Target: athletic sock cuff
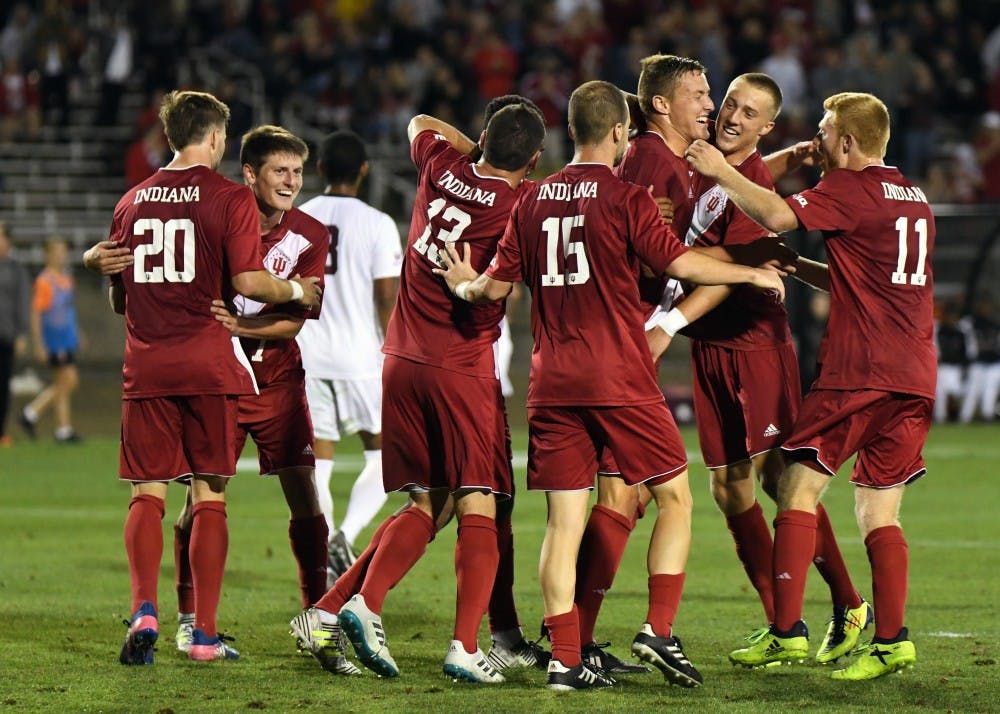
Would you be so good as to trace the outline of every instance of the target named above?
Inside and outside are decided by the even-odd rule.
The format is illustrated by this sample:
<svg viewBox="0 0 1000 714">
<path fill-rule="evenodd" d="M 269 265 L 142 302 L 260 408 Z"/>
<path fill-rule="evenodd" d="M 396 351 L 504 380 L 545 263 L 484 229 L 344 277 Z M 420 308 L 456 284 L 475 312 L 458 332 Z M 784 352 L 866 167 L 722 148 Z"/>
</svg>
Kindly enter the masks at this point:
<svg viewBox="0 0 1000 714">
<path fill-rule="evenodd" d="M 600 516 L 610 519 L 619 525 L 629 533 L 633 530 L 636 524 L 635 520 L 624 515 L 610 508 L 599 504 L 595 504 L 592 509 L 591 517 Z"/>
<path fill-rule="evenodd" d="M 878 528 L 869 532 L 865 539 L 866 548 L 870 549 L 874 546 L 882 546 L 896 544 L 907 545 L 902 529 L 898 526 L 892 525 Z"/>
<path fill-rule="evenodd" d="M 495 534 L 497 530 L 496 524 L 494 519 L 480 514 L 467 514 L 459 518 L 458 528 L 479 528 L 488 530 Z"/>
<path fill-rule="evenodd" d="M 773 522 L 774 527 L 777 528 L 779 524 L 789 526 L 797 526 L 816 529 L 817 520 L 816 514 L 807 511 L 795 510 L 788 510 L 778 513 Z"/>
<path fill-rule="evenodd" d="M 220 513 L 224 516 L 226 515 L 226 505 L 224 501 L 203 501 L 198 503 L 194 504 L 192 511 L 195 515 L 202 511 L 212 511 Z"/>
<path fill-rule="evenodd" d="M 141 502 L 150 504 L 157 509 L 161 520 L 165 514 L 165 504 L 164 499 L 150 494 L 141 494 L 131 498 L 129 505 L 129 509 Z"/>
</svg>

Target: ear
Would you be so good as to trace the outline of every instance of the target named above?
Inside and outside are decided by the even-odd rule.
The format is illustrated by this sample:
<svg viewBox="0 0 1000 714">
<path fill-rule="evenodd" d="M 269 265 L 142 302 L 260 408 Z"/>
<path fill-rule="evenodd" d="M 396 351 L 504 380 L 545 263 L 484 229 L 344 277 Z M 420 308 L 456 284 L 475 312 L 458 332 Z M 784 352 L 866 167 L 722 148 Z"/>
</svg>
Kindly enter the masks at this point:
<svg viewBox="0 0 1000 714">
<path fill-rule="evenodd" d="M 654 95 L 651 102 L 653 110 L 658 114 L 669 115 L 670 113 L 670 103 L 666 98 L 661 95 Z"/>
<path fill-rule="evenodd" d="M 484 151 L 485 147 L 486 132 L 487 131 L 483 130 L 480 136 L 478 141 L 478 145 L 481 151 Z"/>
<path fill-rule="evenodd" d="M 766 135 L 772 131 L 775 125 L 775 121 L 771 121 L 766 125 L 758 132 L 758 136 L 762 137 Z"/>
<path fill-rule="evenodd" d="M 621 140 L 623 134 L 627 131 L 624 124 L 618 123 L 613 127 L 612 132 L 612 137 L 616 146 Z"/>
<path fill-rule="evenodd" d="M 850 135 L 844 135 L 842 138 L 842 151 L 845 155 L 850 153 L 852 149 L 856 144 L 854 137 Z"/>
<path fill-rule="evenodd" d="M 365 178 L 368 174 L 370 169 L 370 165 L 368 161 L 365 161 L 361 166 L 359 170 L 358 179 L 359 181 Z"/>
<path fill-rule="evenodd" d="M 542 154 L 541 150 L 537 151 L 529 162 L 526 169 L 526 174 L 529 174 L 535 170 L 537 163 L 540 158 Z"/>
<path fill-rule="evenodd" d="M 317 174 L 322 177 L 324 176 L 324 163 L 322 159 L 317 159 L 315 165 Z"/>
<path fill-rule="evenodd" d="M 256 175 L 254 170 L 250 164 L 242 164 L 242 170 L 244 181 L 247 185 L 252 187 L 256 182 Z"/>
</svg>

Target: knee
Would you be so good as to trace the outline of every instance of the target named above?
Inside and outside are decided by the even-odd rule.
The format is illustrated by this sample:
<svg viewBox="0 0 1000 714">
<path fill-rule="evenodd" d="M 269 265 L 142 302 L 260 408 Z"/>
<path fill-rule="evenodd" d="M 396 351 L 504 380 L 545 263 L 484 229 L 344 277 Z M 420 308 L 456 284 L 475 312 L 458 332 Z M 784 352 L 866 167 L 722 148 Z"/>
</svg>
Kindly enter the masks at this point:
<svg viewBox="0 0 1000 714">
<path fill-rule="evenodd" d="M 634 517 L 639 504 L 639 492 L 637 487 L 626 484 L 623 480 L 612 477 L 600 478 L 598 493 L 598 504 L 628 518 Z"/>
<path fill-rule="evenodd" d="M 683 483 L 670 482 L 653 488 L 652 490 L 659 512 L 670 511 L 675 517 L 681 514 L 690 514 L 693 508 L 693 500 L 687 480 L 685 478 Z"/>
<path fill-rule="evenodd" d="M 734 481 L 716 477 L 713 471 L 710 486 L 712 495 L 719 510 L 726 516 L 732 516 L 743 512 L 752 507 L 755 499 L 753 480 L 749 478 Z"/>
</svg>

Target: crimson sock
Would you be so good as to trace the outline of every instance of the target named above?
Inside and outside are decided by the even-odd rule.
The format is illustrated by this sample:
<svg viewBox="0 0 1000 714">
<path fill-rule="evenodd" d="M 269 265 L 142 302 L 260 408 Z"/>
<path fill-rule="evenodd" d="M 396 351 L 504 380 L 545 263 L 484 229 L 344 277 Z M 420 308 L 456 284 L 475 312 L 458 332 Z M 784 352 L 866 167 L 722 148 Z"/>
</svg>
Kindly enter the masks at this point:
<svg viewBox="0 0 1000 714">
<path fill-rule="evenodd" d="M 635 521 L 597 503 L 592 509 L 582 538 L 577 561 L 575 601 L 580 625 L 580 639 L 583 644 L 593 642 L 595 624 L 607 590 L 611 588 Z"/>
<path fill-rule="evenodd" d="M 175 524 L 173 528 L 174 534 L 175 587 L 177 596 L 179 613 L 194 613 L 194 602 L 193 587 L 189 555 L 190 551 L 190 531 L 186 530 Z"/>
<path fill-rule="evenodd" d="M 649 596 L 649 604 L 646 620 L 651 626 L 656 636 L 667 637 L 671 636 L 672 625 L 679 607 L 685 580 L 685 573 L 678 574 L 657 574 L 649 576 L 648 582 Z"/>
<path fill-rule="evenodd" d="M 837 542 L 828 514 L 822 504 L 817 504 L 817 520 L 816 541 L 813 562 L 830 589 L 831 597 L 834 607 L 839 608 L 846 606 L 853 609 L 861 605 L 861 598 L 853 584 Z"/>
<path fill-rule="evenodd" d="M 298 566 L 299 580 L 303 607 L 307 607 L 321 598 L 326 592 L 326 570 L 328 527 L 324 516 L 320 514 L 315 516 L 298 519 L 290 519 L 288 532 L 292 551 Z"/>
<path fill-rule="evenodd" d="M 519 628 L 520 626 L 513 594 L 514 574 L 514 561 L 513 538 L 510 516 L 499 515 L 496 522 L 497 534 L 498 563 L 488 606 L 489 623 L 491 632 L 502 632 Z"/>
<path fill-rule="evenodd" d="M 801 618 L 802 608 L 807 572 L 815 550 L 816 514 L 798 510 L 787 510 L 779 513 L 774 521 L 773 581 L 775 609 L 774 626 L 782 632 L 788 632 Z"/>
<path fill-rule="evenodd" d="M 371 562 L 359 592 L 363 596 L 367 606 L 371 611 L 377 614 L 381 612 L 385 596 L 391 588 L 397 584 L 421 557 L 435 532 L 433 519 L 418 508 L 411 506 L 398 515 L 386 530 L 382 537 L 382 542 Z"/>
<path fill-rule="evenodd" d="M 756 500 L 754 505 L 742 513 L 726 517 L 727 526 L 734 540 L 737 555 L 752 585 L 757 592 L 764 609 L 768 624 L 774 622 L 774 601 L 772 581 L 772 562 L 773 540 L 761 506 Z"/>
<path fill-rule="evenodd" d="M 397 516 L 393 515 L 382 522 L 376 530 L 364 552 L 359 555 L 354 564 L 343 574 L 339 577 L 332 588 L 314 604 L 318 608 L 336 614 L 340 611 L 345 603 L 358 592 L 382 540 L 384 533 Z"/>
<path fill-rule="evenodd" d="M 908 561 L 908 546 L 900 526 L 886 526 L 871 531 L 865 539 L 865 543 L 871 565 L 876 628 L 875 637 L 881 640 L 890 641 L 896 638 L 903 626 L 907 589 Z"/>
<path fill-rule="evenodd" d="M 579 625 L 577 609 L 575 605 L 570 611 L 559 615 L 544 617 L 544 624 L 548 631 L 552 647 L 552 659 L 557 660 L 567 667 L 572 668 L 581 663 L 581 643 L 579 637 Z"/>
<path fill-rule="evenodd" d="M 458 536 L 455 551 L 455 567 L 457 583 L 456 613 L 453 639 L 461 641 L 467 653 L 475 653 L 478 648 L 478 633 L 483 616 L 487 608 L 498 564 L 499 556 L 497 548 L 497 528 L 493 518 L 477 514 L 466 514 L 459 519 Z"/>
<path fill-rule="evenodd" d="M 193 580 L 195 611 L 195 626 L 211 639 L 217 635 L 216 620 L 228 547 L 228 529 L 225 503 L 220 501 L 204 501 L 194 504 L 190 544 L 190 558 Z"/>
<path fill-rule="evenodd" d="M 129 503 L 129 510 L 124 526 L 124 542 L 128 560 L 131 585 L 131 612 L 135 614 L 142 602 L 148 601 L 157 606 L 157 590 L 159 569 L 163 551 L 163 539 L 161 522 L 165 511 L 164 499 L 147 494 L 133 496 Z"/>
</svg>

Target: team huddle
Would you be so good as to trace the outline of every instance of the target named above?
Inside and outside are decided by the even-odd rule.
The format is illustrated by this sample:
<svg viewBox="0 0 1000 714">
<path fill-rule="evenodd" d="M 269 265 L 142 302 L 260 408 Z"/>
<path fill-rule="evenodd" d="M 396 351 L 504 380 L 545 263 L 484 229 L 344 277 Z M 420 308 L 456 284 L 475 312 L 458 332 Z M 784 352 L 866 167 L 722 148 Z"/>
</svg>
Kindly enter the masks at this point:
<svg viewBox="0 0 1000 714">
<path fill-rule="evenodd" d="M 809 634 L 800 616 L 810 562 L 830 587 L 832 617 L 814 658 L 821 663 L 848 661 L 832 678 L 864 681 L 910 666 L 917 656 L 904 623 L 908 548 L 897 518 L 905 485 L 925 474 L 921 451 L 929 429 L 936 378 L 932 315 L 934 220 L 923 193 L 884 161 L 890 120 L 884 104 L 871 94 L 840 93 L 826 99 L 817 137 L 764 158 L 756 147 L 781 112 L 781 90 L 769 76 L 753 72 L 733 79 L 715 119 L 704 67 L 692 59 L 657 54 L 644 59 L 635 96 L 599 80 L 576 88 L 567 107 L 573 161 L 541 182 L 528 179 L 544 148 L 546 126 L 533 102 L 513 94 L 489 102 L 478 141 L 432 116 L 414 116 L 407 131 L 419 183 L 404 251 L 391 220 L 355 197 L 368 167 L 362 143 L 348 131 L 324 139 L 317 166 L 327 185 L 324 194 L 295 209 L 309 148 L 280 126 L 258 126 L 241 139 L 244 187 L 216 173 L 225 148 L 228 108 L 209 94 L 173 91 L 160 109 L 174 161 L 122 197 L 108 237 L 85 254 L 85 266 L 111 276 L 110 303 L 127 320 L 120 478 L 133 484 L 125 532 L 134 612 L 119 659 L 124 664 L 151 664 L 158 633 L 157 584 L 167 483 L 187 483 L 187 501 L 175 527 L 178 609 L 177 647 L 194 660 L 236 659 L 215 623 L 228 544 L 224 490 L 248 435 L 257 445 L 261 474 L 277 476 L 290 509 L 289 538 L 298 565 L 303 611 L 290 622 L 297 644 L 334 675 L 360 674 L 347 652 L 383 678 L 400 675 L 382 619 L 386 595 L 415 565 L 438 530 L 457 520 L 455 627 L 442 669 L 453 680 L 499 684 L 511 666 L 543 668 L 550 690 L 613 687 L 616 676 L 658 669 L 668 683 L 697 688 L 704 681 L 674 631 L 691 543 L 692 502 L 684 444 L 657 382 L 656 362 L 679 331 L 691 339 L 695 415 L 712 491 L 764 612 L 761 624 L 728 659 L 749 668 L 809 658 Z M 496 350 L 507 297 L 520 281 L 531 293 L 532 354 L 527 396 L 529 439 L 527 488 L 544 491 L 549 512 L 538 568 L 551 653 L 524 637 L 513 596 L 514 471 Z M 625 662 L 594 641 L 597 618 L 631 533 L 651 501 L 657 506 L 647 555 L 649 606 Z M 803 399 L 781 282 L 789 274 L 831 294 L 831 312 L 816 381 Z M 865 601 L 851 580 L 820 497 L 833 475 L 854 454 L 856 513 L 872 567 L 872 602 Z M 358 432 L 366 457 L 340 528 L 335 530 L 328 488 L 336 440 Z M 798 229 L 822 231 L 829 264 L 804 260 L 781 244 L 777 234 Z M 776 178 L 805 164 L 823 169 L 819 185 L 784 199 L 773 191 Z M 362 553 L 352 543 L 392 491 L 407 492 L 409 502 L 379 525 Z M 772 534 L 755 494 L 756 481 L 779 508 Z M 488 612 L 492 648 L 484 655 L 477 634 Z M 598 499 L 587 514 L 596 474 Z M 859 638 L 874 623 L 871 643 Z"/>
</svg>

